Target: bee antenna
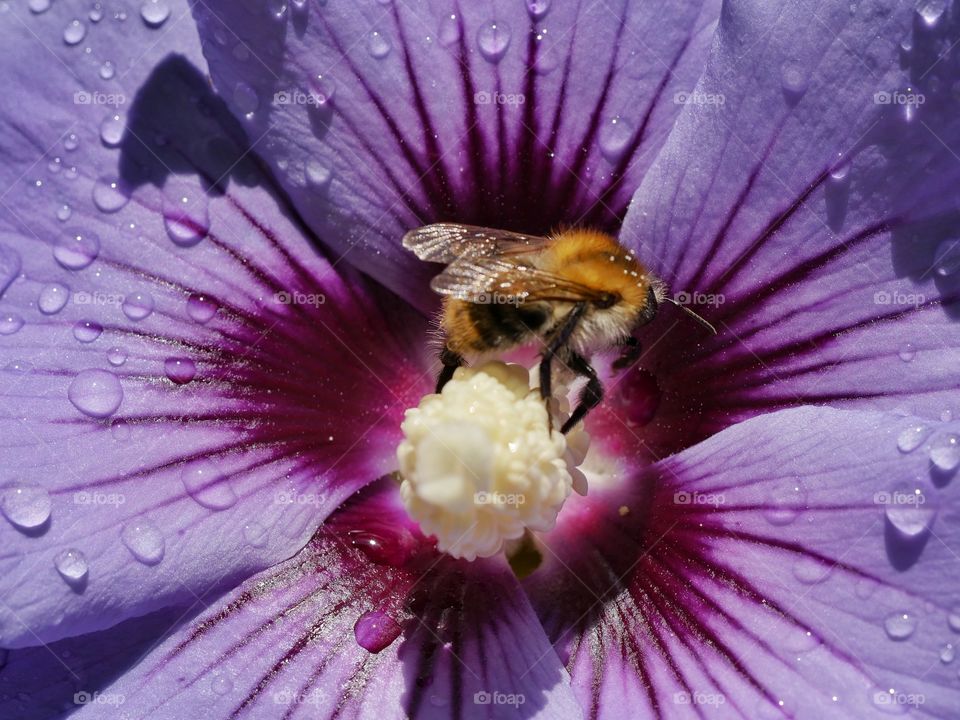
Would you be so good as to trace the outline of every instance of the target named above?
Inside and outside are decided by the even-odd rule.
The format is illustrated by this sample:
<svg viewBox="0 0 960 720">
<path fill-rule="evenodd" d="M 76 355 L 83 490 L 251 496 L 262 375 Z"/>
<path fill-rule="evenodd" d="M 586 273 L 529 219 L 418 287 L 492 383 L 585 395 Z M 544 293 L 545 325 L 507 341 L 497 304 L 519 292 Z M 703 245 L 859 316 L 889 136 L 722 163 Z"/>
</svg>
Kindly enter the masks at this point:
<svg viewBox="0 0 960 720">
<path fill-rule="evenodd" d="M 716 328 L 708 321 L 700 315 L 690 309 L 673 298 L 665 297 L 662 299 L 673 304 L 693 318 L 715 335 L 717 334 Z"/>
</svg>

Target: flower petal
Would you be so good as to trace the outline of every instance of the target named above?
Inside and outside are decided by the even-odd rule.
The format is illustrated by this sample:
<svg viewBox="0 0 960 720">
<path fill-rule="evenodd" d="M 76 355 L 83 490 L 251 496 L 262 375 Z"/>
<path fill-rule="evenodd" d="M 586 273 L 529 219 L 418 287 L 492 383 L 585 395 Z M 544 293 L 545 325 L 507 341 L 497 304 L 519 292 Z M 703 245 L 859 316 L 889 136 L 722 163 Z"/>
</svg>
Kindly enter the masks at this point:
<svg viewBox="0 0 960 720">
<path fill-rule="evenodd" d="M 545 565 L 524 583 L 588 713 L 601 718 L 623 717 L 621 707 L 666 718 L 690 717 L 691 711 L 717 711 L 720 717 L 869 718 L 916 707 L 930 717 L 949 717 L 960 701 L 952 650 L 960 631 L 958 568 L 960 488 L 947 474 L 931 473 L 930 449 L 958 424 L 943 425 L 923 446 L 904 454 L 897 440 L 917 420 L 880 413 L 807 408 L 782 411 L 745 421 L 681 453 L 637 472 L 626 489 L 600 491 L 567 504 L 557 530 L 546 538 Z"/>
<path fill-rule="evenodd" d="M 189 627 L 185 627 L 104 692 L 125 697 L 123 708 L 130 718 L 181 718 L 203 708 L 204 717 L 486 718 L 523 716 L 541 718 L 581 718 L 564 672 L 511 571 L 502 563 L 457 561 L 439 553 L 418 534 L 406 516 L 391 482 L 364 492 L 335 514 L 302 552 L 289 561 L 247 581 Z"/>
<path fill-rule="evenodd" d="M 669 283 L 675 296 L 718 326 L 719 336 L 709 340 L 696 324 L 671 311 L 660 327 L 679 323 L 647 356 L 643 366 L 656 375 L 664 397 L 662 421 L 696 429 L 687 444 L 737 421 L 771 409 L 825 403 L 880 409 L 902 408 L 929 417 L 960 410 L 953 388 L 960 382 L 960 346 L 957 219 L 953 188 L 960 177 L 960 100 L 952 87 L 960 31 L 941 4 L 894 3 L 885 8 L 845 2 L 777 4 L 739 0 L 726 5 L 711 55 L 691 101 L 634 198 L 622 235 Z"/>
<path fill-rule="evenodd" d="M 399 244 L 404 231 L 438 219 L 544 233 L 565 223 L 587 222 L 612 229 L 619 226 L 629 199 L 680 108 L 674 95 L 691 87 L 701 68 L 718 10 L 716 2 L 654 5 L 627 0 L 601 5 L 540 2 L 475 3 L 440 0 L 427 3 L 302 3 L 256 6 L 228 1 L 197 4 L 195 10 L 215 86 L 231 106 L 307 221 L 340 254 L 414 301 L 425 302 L 424 267 Z"/>
<path fill-rule="evenodd" d="M 60 38 L 74 13 L 61 2 L 36 18 L 20 7 L 9 7 L 3 33 L 14 62 L 0 68 L 5 93 L 18 101 L 3 107 L 1 245 L 21 266 L 0 302 L 0 421 L 3 449 L 0 489 L 6 521 L 0 521 L 0 645 L 13 647 L 96 630 L 171 603 L 196 603 L 207 594 L 290 556 L 304 545 L 328 512 L 352 492 L 393 466 L 401 412 L 429 387 L 422 350 L 426 321 L 385 293 L 317 252 L 312 239 L 249 156 L 236 123 L 208 87 L 197 49 L 186 4 L 175 4 L 168 35 L 147 26 L 132 3 L 125 23 L 109 17 L 87 25 L 85 44 L 114 62 L 115 79 L 104 82 L 99 64 L 83 61 L 83 49 Z M 120 119 L 99 102 L 106 95 L 124 96 Z"/>
</svg>

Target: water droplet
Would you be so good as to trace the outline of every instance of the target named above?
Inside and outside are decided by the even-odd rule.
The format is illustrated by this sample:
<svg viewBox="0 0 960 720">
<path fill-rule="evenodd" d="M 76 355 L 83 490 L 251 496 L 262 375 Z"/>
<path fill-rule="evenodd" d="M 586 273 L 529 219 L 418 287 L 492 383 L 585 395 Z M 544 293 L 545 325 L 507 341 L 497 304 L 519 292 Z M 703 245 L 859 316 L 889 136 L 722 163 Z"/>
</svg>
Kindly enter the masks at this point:
<svg viewBox="0 0 960 720">
<path fill-rule="evenodd" d="M 268 5 L 268 12 L 275 20 L 282 20 L 286 17 L 288 8 L 287 3 L 283 0 L 269 0 Z"/>
<path fill-rule="evenodd" d="M 101 66 L 99 70 L 99 74 L 102 79 L 107 80 L 112 79 L 115 75 L 115 67 L 111 61 L 107 60 Z"/>
<path fill-rule="evenodd" d="M 66 204 L 64 204 L 57 208 L 56 215 L 57 219 L 63 222 L 67 221 L 72 215 L 72 210 L 70 206 Z"/>
<path fill-rule="evenodd" d="M 53 248 L 54 257 L 60 265 L 69 270 L 79 270 L 87 267 L 98 257 L 100 250 L 100 239 L 96 234 L 74 228 L 67 230 L 58 237 Z"/>
<path fill-rule="evenodd" d="M 555 47 L 546 45 L 542 43 L 537 46 L 537 51 L 534 63 L 534 71 L 540 75 L 546 75 L 552 72 L 559 66 L 561 58 Z"/>
<path fill-rule="evenodd" d="M 889 638 L 895 640 L 900 641 L 905 640 L 912 636 L 917 626 L 917 619 L 912 615 L 905 612 L 898 612 L 886 618 L 884 625 L 885 630 Z"/>
<path fill-rule="evenodd" d="M 142 518 L 124 526 L 121 535 L 121 539 L 135 559 L 146 565 L 155 565 L 163 559 L 165 548 L 165 541 L 159 529 L 147 519 Z"/>
<path fill-rule="evenodd" d="M 11 335 L 19 331 L 24 326 L 24 320 L 18 315 L 12 313 L 8 313 L 0 316 L 0 335 Z"/>
<path fill-rule="evenodd" d="M 41 14 L 47 11 L 51 6 L 51 0 L 29 0 L 28 5 L 30 11 L 36 14 Z"/>
<path fill-rule="evenodd" d="M 237 497 L 229 481 L 229 477 L 211 462 L 203 461 L 184 468 L 181 474 L 181 480 L 187 492 L 197 503 L 211 510 L 223 510 L 235 505 Z"/>
<path fill-rule="evenodd" d="M 794 522 L 807 505 L 806 492 L 798 480 L 779 483 L 767 496 L 762 514 L 771 525 L 784 526 Z"/>
<path fill-rule="evenodd" d="M 118 147 L 121 143 L 125 132 L 126 122 L 126 117 L 122 114 L 117 113 L 109 116 L 101 123 L 100 130 L 100 135 L 102 143 L 109 148 Z"/>
<path fill-rule="evenodd" d="M 258 109 L 260 102 L 259 98 L 254 88 L 247 83 L 240 81 L 235 87 L 233 93 L 233 98 L 234 104 L 239 112 L 246 115 L 252 114 Z"/>
<path fill-rule="evenodd" d="M 83 343 L 89 343 L 94 341 L 99 338 L 103 330 L 102 324 L 91 321 L 78 321 L 73 328 L 73 334 L 76 340 Z"/>
<path fill-rule="evenodd" d="M 912 452 L 922 444 L 929 434 L 930 429 L 923 425 L 914 425 L 903 430 L 898 437 L 897 442 L 897 446 L 900 451 L 904 453 Z"/>
<path fill-rule="evenodd" d="M 153 297 L 148 292 L 138 292 L 125 297 L 122 304 L 122 309 L 125 315 L 131 320 L 138 321 L 145 319 L 153 312 L 155 305 Z"/>
<path fill-rule="evenodd" d="M 66 286 L 59 283 L 52 283 L 42 288 L 38 297 L 38 307 L 42 313 L 49 315 L 55 314 L 62 310 L 69 298 L 69 290 Z"/>
<path fill-rule="evenodd" d="M 164 365 L 166 374 L 169 379 L 176 384 L 186 384 L 193 380 L 196 375 L 196 366 L 193 360 L 186 358 L 171 357 L 166 359 Z"/>
<path fill-rule="evenodd" d="M 101 369 L 90 369 L 79 372 L 71 383 L 68 390 L 68 397 L 74 406 L 81 412 L 91 417 L 98 418 L 106 418 L 116 412 L 123 400 L 123 392 L 122 387 L 117 377 L 109 371 Z"/>
<path fill-rule="evenodd" d="M 44 524 L 49 519 L 51 512 L 51 500 L 47 491 L 36 483 L 18 482 L 5 487 L 0 498 L 0 509 L 9 522 L 16 527 L 23 530 L 32 530 Z"/>
<path fill-rule="evenodd" d="M 91 9 L 88 16 L 91 22 L 96 23 L 100 22 L 103 17 L 103 12 L 101 3 L 97 2 Z"/>
<path fill-rule="evenodd" d="M 369 35 L 367 43 L 368 50 L 372 57 L 379 59 L 383 59 L 390 53 L 392 46 L 389 40 L 381 33 L 377 31 L 372 31 Z"/>
<path fill-rule="evenodd" d="M 310 87 L 313 106 L 317 111 L 323 112 L 327 111 L 335 95 L 336 89 L 336 85 L 331 77 L 319 74 L 310 79 Z"/>
<path fill-rule="evenodd" d="M 915 9 L 922 23 L 927 27 L 931 29 L 937 26 L 943 17 L 946 9 L 945 3 L 940 0 L 928 0 Z"/>
<path fill-rule="evenodd" d="M 264 526 L 255 521 L 250 521 L 244 525 L 243 532 L 246 542 L 253 547 L 263 547 L 267 544 L 268 532 Z"/>
<path fill-rule="evenodd" d="M 127 351 L 119 347 L 113 347 L 107 351 L 107 358 L 109 363 L 114 366 L 122 366 L 126 361 L 128 356 Z"/>
<path fill-rule="evenodd" d="M 438 35 L 440 43 L 444 46 L 450 46 L 458 42 L 461 36 L 460 23 L 456 15 L 452 14 L 444 17 L 440 24 Z"/>
<path fill-rule="evenodd" d="M 948 625 L 952 631 L 960 633 L 960 605 L 956 605 L 949 611 L 947 618 Z"/>
<path fill-rule="evenodd" d="M 938 510 L 935 493 L 925 487 L 919 486 L 903 486 L 885 494 L 885 515 L 888 521 L 904 540 L 910 540 L 923 537 L 933 526 Z"/>
<path fill-rule="evenodd" d="M 81 42 L 86 34 L 86 25 L 76 18 L 68 24 L 63 33 L 64 42 L 68 45 L 73 46 Z"/>
<path fill-rule="evenodd" d="M 376 530 L 353 530 L 348 532 L 348 539 L 352 547 L 359 549 L 368 559 L 377 564 L 395 567 L 403 566 L 414 555 L 416 548 L 416 542 L 412 535 L 405 528 L 381 528 Z"/>
<path fill-rule="evenodd" d="M 207 296 L 195 293 L 189 296 L 186 305 L 187 314 L 193 321 L 201 324 L 205 324 L 214 317 L 218 310 L 218 305 L 214 300 Z"/>
<path fill-rule="evenodd" d="M 209 202 L 206 194 L 200 188 L 189 188 L 181 185 L 165 193 L 162 210 L 165 228 L 170 239 L 180 247 L 193 247 L 209 234 L 210 227 L 209 210 Z"/>
<path fill-rule="evenodd" d="M 305 170 L 306 178 L 309 184 L 314 188 L 319 190 L 323 190 L 329 187 L 332 177 L 332 173 L 327 167 L 323 165 L 315 159 L 311 159 L 306 162 Z"/>
<path fill-rule="evenodd" d="M 94 203 L 101 211 L 108 213 L 116 212 L 125 206 L 129 199 L 129 194 L 116 176 L 105 176 L 98 179 L 94 186 L 92 195 Z"/>
<path fill-rule="evenodd" d="M 599 144 L 600 150 L 604 157 L 612 161 L 619 159 L 626 150 L 633 135 L 633 129 L 630 123 L 618 116 L 611 118 L 599 131 Z"/>
<path fill-rule="evenodd" d="M 80 550 L 70 548 L 62 551 L 57 554 L 54 559 L 54 564 L 57 571 L 66 583 L 71 586 L 77 586 L 82 584 L 87 576 L 88 570 L 88 564 L 85 556 Z"/>
<path fill-rule="evenodd" d="M 793 567 L 793 574 L 799 581 L 805 584 L 817 584 L 826 580 L 832 572 L 832 565 L 820 561 L 811 557 L 803 556 Z"/>
<path fill-rule="evenodd" d="M 897 355 L 905 362 L 909 362 L 913 360 L 916 354 L 916 347 L 911 343 L 908 342 L 901 345 Z"/>
<path fill-rule="evenodd" d="M 482 56 L 491 63 L 497 63 L 503 58 L 509 46 L 511 38 L 511 31 L 509 25 L 502 21 L 491 21 L 482 26 L 479 30 L 477 36 L 477 43 Z"/>
<path fill-rule="evenodd" d="M 142 18 L 147 26 L 154 28 L 161 26 L 168 18 L 170 14 L 170 9 L 165 0 L 145 0 L 141 6 L 140 13 Z"/>
<path fill-rule="evenodd" d="M 116 441 L 124 442 L 130 439 L 132 432 L 127 422 L 121 419 L 119 419 L 111 422 L 110 426 L 111 434 Z"/>
<path fill-rule="evenodd" d="M 903 715 L 907 713 L 909 706 L 898 701 L 895 689 L 891 688 L 885 688 L 873 687 L 868 691 L 870 699 L 875 709 L 885 714 L 892 715 Z"/>
<path fill-rule="evenodd" d="M 947 433 L 934 437 L 931 443 L 930 450 L 930 458 L 934 465 L 941 470 L 949 472 L 960 466 L 960 436 L 953 433 Z"/>
<path fill-rule="evenodd" d="M 952 643 L 947 643 L 941 650 L 939 656 L 942 663 L 947 664 L 952 663 L 956 655 L 955 648 Z"/>
<path fill-rule="evenodd" d="M 550 6 L 550 0 L 526 0 L 527 11 L 534 20 L 538 20 L 544 17 L 549 12 Z"/>
<path fill-rule="evenodd" d="M 782 64 L 781 69 L 781 82 L 783 90 L 787 100 L 792 103 L 797 102 L 807 90 L 809 80 L 805 69 L 798 63 L 791 61 L 787 61 Z"/>
<path fill-rule="evenodd" d="M 373 610 L 365 613 L 359 617 L 354 626 L 354 634 L 358 644 L 371 653 L 379 653 L 395 641 L 401 631 L 399 624 L 383 611 Z"/>
<path fill-rule="evenodd" d="M 211 680 L 211 689 L 215 694 L 223 696 L 229 694 L 233 689 L 233 683 L 231 679 L 224 674 L 220 673 L 221 674 L 214 674 Z"/>
<path fill-rule="evenodd" d="M 940 242 L 936 248 L 934 266 L 937 274 L 941 276 L 947 276 L 956 273 L 960 268 L 960 239 L 948 239 Z"/>
<path fill-rule="evenodd" d="M 74 133 L 69 133 L 64 140 L 64 148 L 69 151 L 73 151 L 77 149 L 79 145 L 79 140 L 78 136 Z"/>
</svg>

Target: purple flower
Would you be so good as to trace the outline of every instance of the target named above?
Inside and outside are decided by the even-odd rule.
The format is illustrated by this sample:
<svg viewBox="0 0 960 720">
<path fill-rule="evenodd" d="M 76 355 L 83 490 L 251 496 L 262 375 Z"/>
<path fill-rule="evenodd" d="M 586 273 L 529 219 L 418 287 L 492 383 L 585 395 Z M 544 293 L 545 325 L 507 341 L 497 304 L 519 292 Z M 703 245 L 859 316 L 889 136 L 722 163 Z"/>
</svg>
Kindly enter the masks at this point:
<svg viewBox="0 0 960 720">
<path fill-rule="evenodd" d="M 958 508 L 960 337 L 959 11 L 943 2 L 712 3 L 567 2 L 245 1 L 75 4 L 0 0 L 4 61 L 0 66 L 0 487 L 0 717 L 85 717 L 870 718 L 892 713 L 956 718 L 960 689 L 954 645 L 960 642 L 960 516 Z M 670 286 L 673 295 L 719 327 L 715 338 L 668 306 L 644 332 L 640 364 L 620 374 L 598 357 L 609 399 L 587 419 L 595 450 L 588 496 L 569 499 L 552 532 L 539 535 L 543 564 L 521 581 L 500 556 L 468 563 L 440 553 L 403 511 L 394 477 L 402 414 L 434 386 L 429 269 L 399 245 L 405 230 L 440 220 L 540 233 L 577 224 L 613 232 Z"/>
</svg>

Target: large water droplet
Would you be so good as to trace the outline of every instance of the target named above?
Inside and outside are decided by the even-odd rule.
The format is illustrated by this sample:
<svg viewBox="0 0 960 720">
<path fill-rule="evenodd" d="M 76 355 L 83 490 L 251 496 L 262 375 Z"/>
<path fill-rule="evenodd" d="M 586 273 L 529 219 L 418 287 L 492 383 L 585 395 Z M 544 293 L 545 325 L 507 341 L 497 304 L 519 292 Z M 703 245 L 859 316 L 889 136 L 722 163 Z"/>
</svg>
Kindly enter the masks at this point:
<svg viewBox="0 0 960 720">
<path fill-rule="evenodd" d="M 125 132 L 126 120 L 124 114 L 116 113 L 109 116 L 101 123 L 100 130 L 100 135 L 102 143 L 106 146 L 111 148 L 118 147 L 121 143 Z"/>
<path fill-rule="evenodd" d="M 905 612 L 898 612 L 886 618 L 884 622 L 884 628 L 887 634 L 891 639 L 899 641 L 905 640 L 912 636 L 916 629 L 917 625 L 917 620 L 912 614 Z"/>
<path fill-rule="evenodd" d="M 937 436 L 932 440 L 930 448 L 930 458 L 934 465 L 941 470 L 949 472 L 960 466 L 960 436 L 953 433 L 947 433 Z"/>
<path fill-rule="evenodd" d="M 376 530 L 368 529 L 348 531 L 348 539 L 351 545 L 361 551 L 372 561 L 377 564 L 393 567 L 403 566 L 413 555 L 416 549 L 416 542 L 412 535 L 405 528 L 381 528 Z"/>
<path fill-rule="evenodd" d="M 116 412 L 123 400 L 123 392 L 122 387 L 117 377 L 109 371 L 101 369 L 89 369 L 79 372 L 71 383 L 68 390 L 68 398 L 79 411 L 91 417 L 98 418 L 106 418 Z"/>
<path fill-rule="evenodd" d="M 438 35 L 440 43 L 445 46 L 450 46 L 458 42 L 461 36 L 460 23 L 456 15 L 452 14 L 444 17 L 440 24 Z"/>
<path fill-rule="evenodd" d="M 154 565 L 160 562 L 163 558 L 165 550 L 165 541 L 159 529 L 147 519 L 142 518 L 125 525 L 121 533 L 121 539 L 135 559 L 144 564 Z"/>
<path fill-rule="evenodd" d="M 550 6 L 550 0 L 526 0 L 526 4 L 529 15 L 535 20 L 538 20 L 542 18 L 549 12 Z"/>
<path fill-rule="evenodd" d="M 170 9 L 165 0 L 145 0 L 141 6 L 140 13 L 142 18 L 147 26 L 155 28 L 161 26 L 168 18 L 170 14 Z"/>
<path fill-rule="evenodd" d="M 139 292 L 126 296 L 122 304 L 122 310 L 127 317 L 134 321 L 139 321 L 145 319 L 153 312 L 155 305 L 152 295 L 146 292 Z"/>
<path fill-rule="evenodd" d="M 904 540 L 916 539 L 922 537 L 931 529 L 937 514 L 936 494 L 926 488 L 919 486 L 910 487 L 904 486 L 887 493 L 879 493 L 885 506 L 885 515 L 888 521 Z"/>
<path fill-rule="evenodd" d="M 205 324 L 214 317 L 218 310 L 218 305 L 214 300 L 207 296 L 195 293 L 189 296 L 186 306 L 188 316 L 195 322 L 201 324 Z"/>
<path fill-rule="evenodd" d="M 897 439 L 897 446 L 900 451 L 904 453 L 912 452 L 922 444 L 929 434 L 930 429 L 924 425 L 919 424 L 908 427 L 901 432 Z"/>
<path fill-rule="evenodd" d="M 98 179 L 94 186 L 92 195 L 94 203 L 99 210 L 108 213 L 117 212 L 126 205 L 129 200 L 129 194 L 116 176 L 105 176 Z"/>
<path fill-rule="evenodd" d="M 68 24 L 63 33 L 63 39 L 66 44 L 72 46 L 81 42 L 86 35 L 87 30 L 85 24 L 78 19 L 74 19 Z"/>
<path fill-rule="evenodd" d="M 51 0 L 29 0 L 28 5 L 30 11 L 36 14 L 41 14 L 47 11 L 51 6 Z"/>
<path fill-rule="evenodd" d="M 601 127 L 599 134 L 599 144 L 600 150 L 604 157 L 612 161 L 618 160 L 626 150 L 633 135 L 633 129 L 630 123 L 618 116 L 612 118 Z"/>
<path fill-rule="evenodd" d="M 323 113 L 328 112 L 336 92 L 336 85 L 332 77 L 319 74 L 311 78 L 309 85 L 311 91 L 312 107 L 317 111 Z"/>
<path fill-rule="evenodd" d="M 383 59 L 390 53 L 392 46 L 390 42 L 383 34 L 378 31 L 373 31 L 368 35 L 367 47 L 371 56 L 377 59 Z"/>
<path fill-rule="evenodd" d="M 395 641 L 402 629 L 397 622 L 383 611 L 373 610 L 365 613 L 359 617 L 354 626 L 354 634 L 358 644 L 371 653 L 379 653 Z"/>
<path fill-rule="evenodd" d="M 54 257 L 60 265 L 67 269 L 74 270 L 79 270 L 87 267 L 96 259 L 100 251 L 100 238 L 95 234 L 84 230 L 74 229 L 67 229 L 57 238 L 53 250 Z"/>
<path fill-rule="evenodd" d="M 0 335 L 11 335 L 19 331 L 24 325 L 24 319 L 18 315 L 11 313 L 0 315 Z"/>
<path fill-rule="evenodd" d="M 68 288 L 64 285 L 59 283 L 51 283 L 42 288 L 38 297 L 38 307 L 42 313 L 49 315 L 56 314 L 64 308 L 69 298 L 70 293 Z"/>
<path fill-rule="evenodd" d="M 102 325 L 93 321 L 78 321 L 73 328 L 73 334 L 76 340 L 82 343 L 89 343 L 94 341 L 99 338 L 103 330 Z"/>
<path fill-rule="evenodd" d="M 66 583 L 71 586 L 77 586 L 82 585 L 88 574 L 88 564 L 85 556 L 81 551 L 72 548 L 61 551 L 54 557 L 54 564 L 57 571 Z"/>
<path fill-rule="evenodd" d="M 491 21 L 482 26 L 478 31 L 477 42 L 481 54 L 488 62 L 497 63 L 503 58 L 509 46 L 511 38 L 511 31 L 509 25 L 503 21 Z"/>
<path fill-rule="evenodd" d="M 193 360 L 189 358 L 176 357 L 166 358 L 164 365 L 166 374 L 169 379 L 176 384 L 186 384 L 193 380 L 196 375 L 196 366 Z"/>
<path fill-rule="evenodd" d="M 4 488 L 0 497 L 0 509 L 10 523 L 21 530 L 32 530 L 44 524 L 49 519 L 51 512 L 51 500 L 47 491 L 36 483 L 16 482 Z"/>
<path fill-rule="evenodd" d="M 960 239 L 948 239 L 940 242 L 936 248 L 934 266 L 938 275 L 943 276 L 951 275 L 960 270 Z"/>
<path fill-rule="evenodd" d="M 201 189 L 180 185 L 165 192 L 162 209 L 167 234 L 174 243 L 182 247 L 194 246 L 207 236 L 210 230 L 209 203 L 207 196 Z"/>
<path fill-rule="evenodd" d="M 229 477 L 211 462 L 203 461 L 184 468 L 181 474 L 181 480 L 187 492 L 197 503 L 211 510 L 224 510 L 234 505 L 237 501 L 237 497 L 229 481 Z"/>
</svg>

